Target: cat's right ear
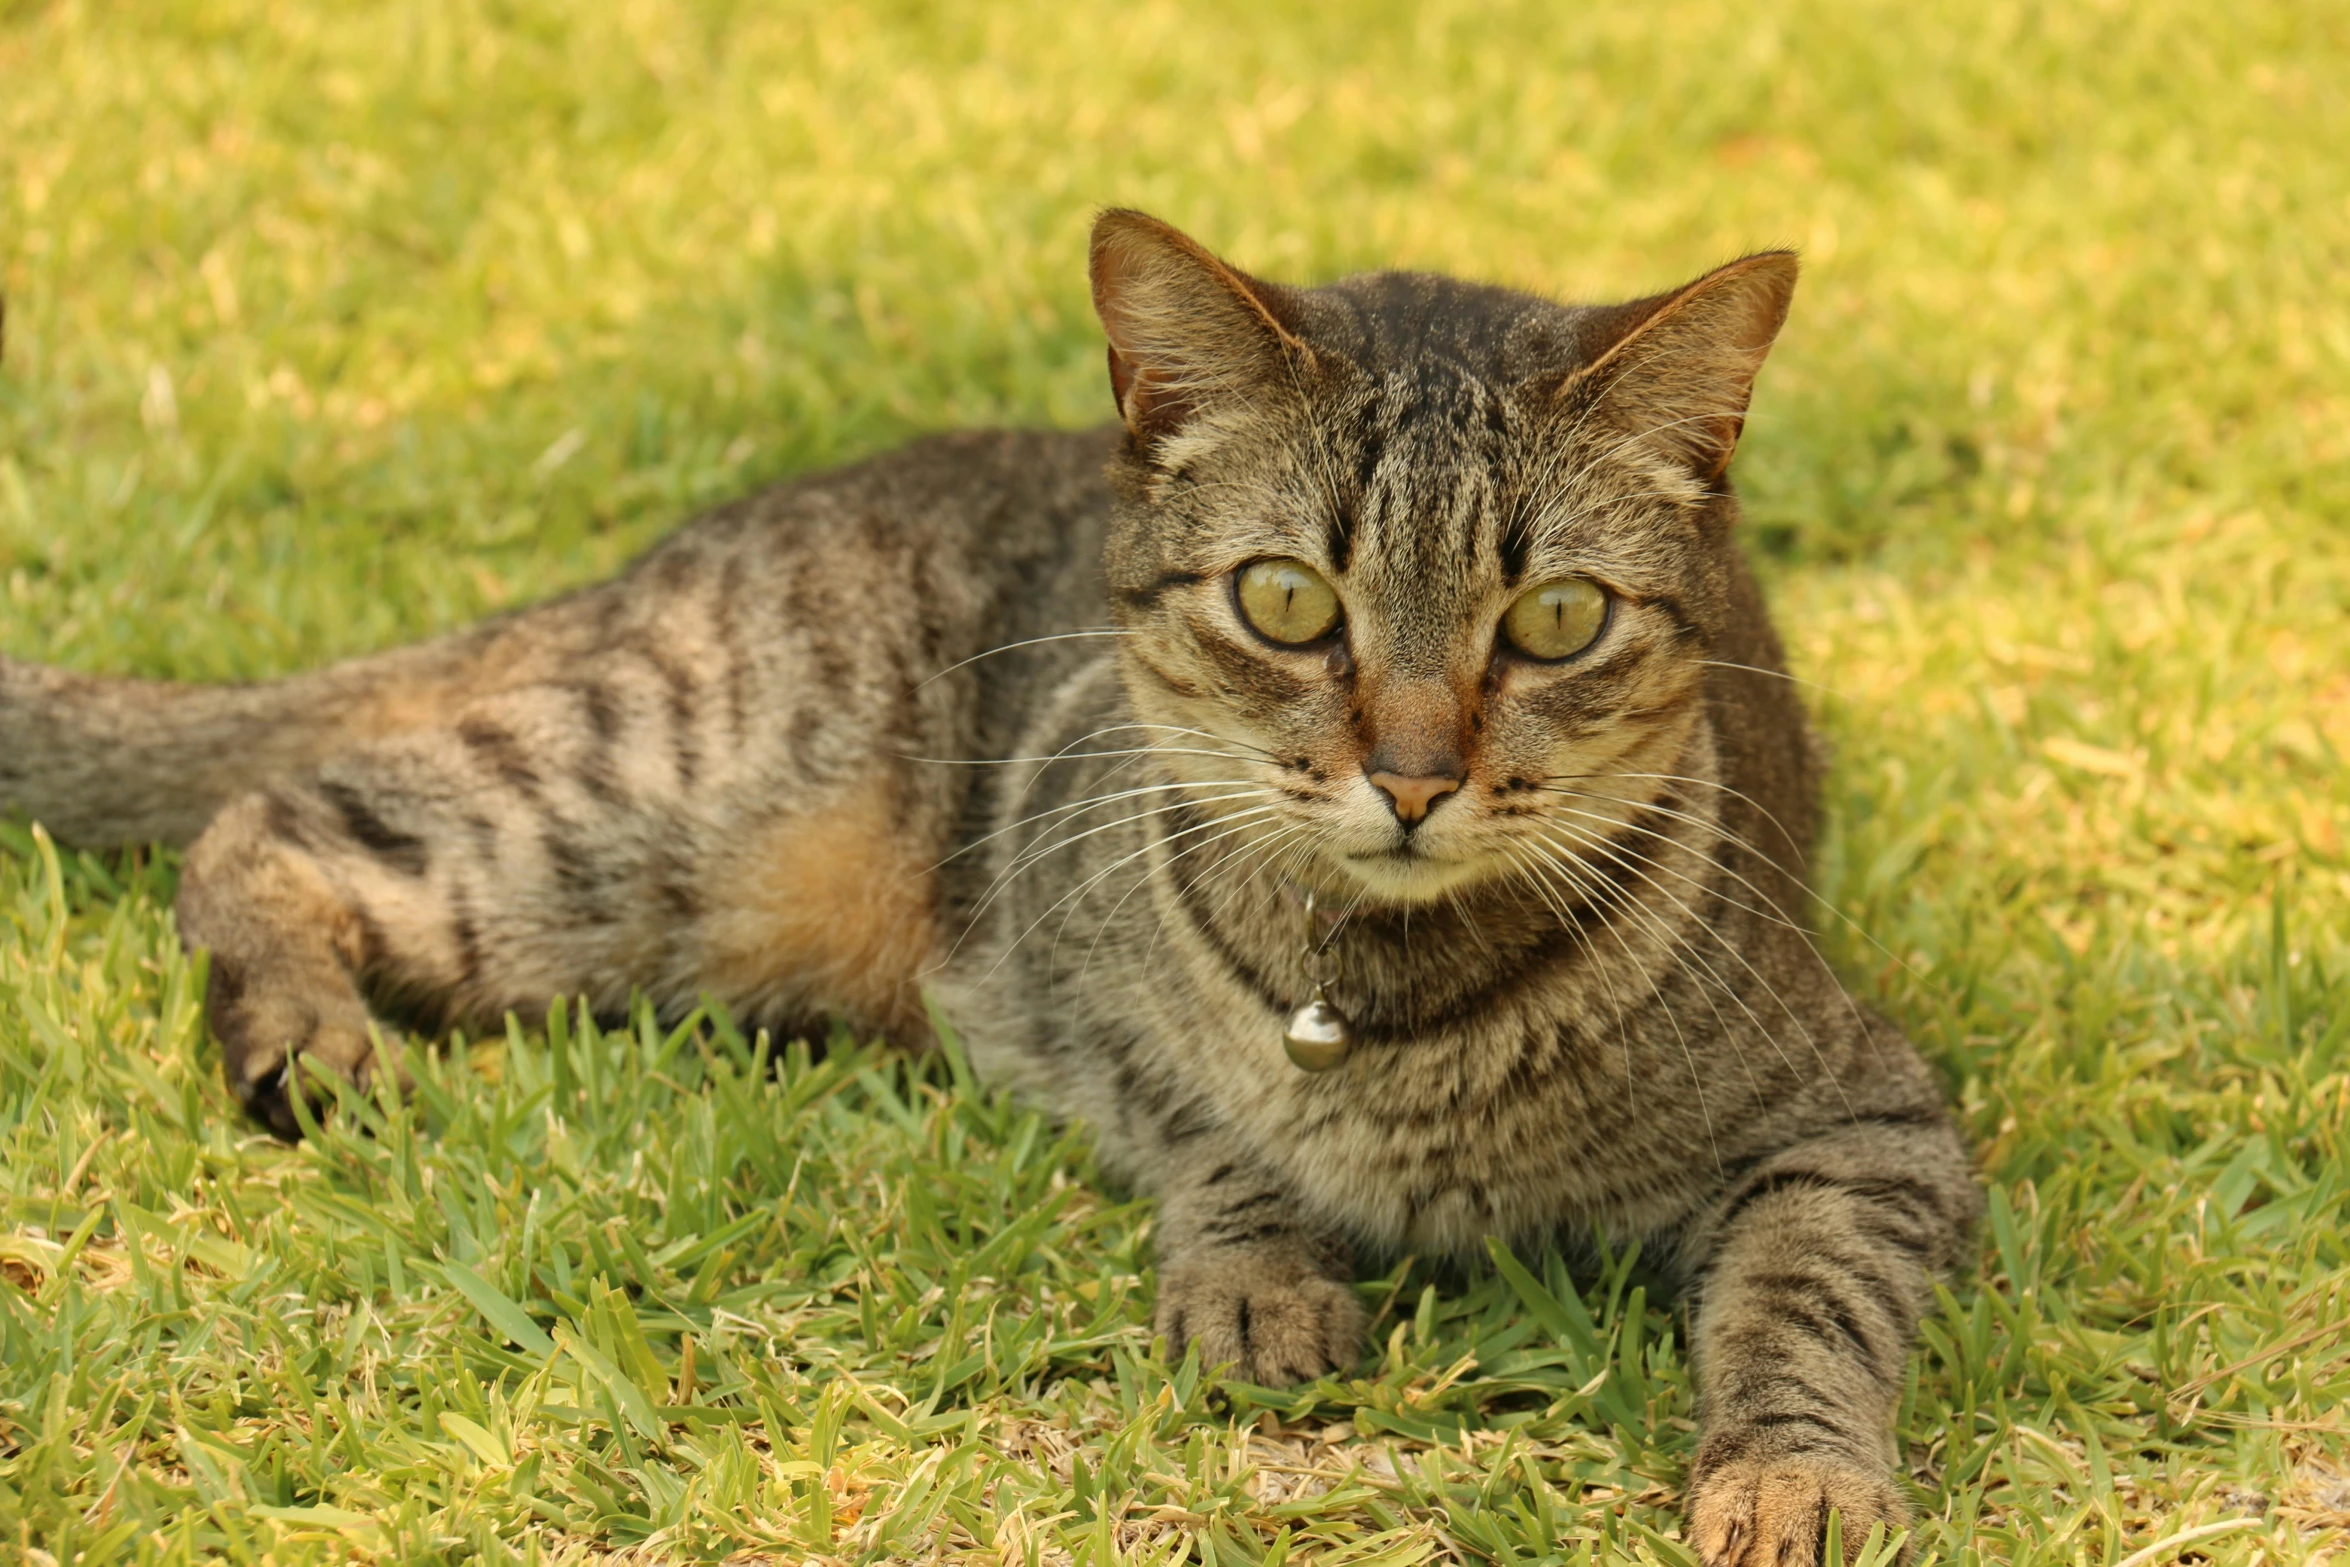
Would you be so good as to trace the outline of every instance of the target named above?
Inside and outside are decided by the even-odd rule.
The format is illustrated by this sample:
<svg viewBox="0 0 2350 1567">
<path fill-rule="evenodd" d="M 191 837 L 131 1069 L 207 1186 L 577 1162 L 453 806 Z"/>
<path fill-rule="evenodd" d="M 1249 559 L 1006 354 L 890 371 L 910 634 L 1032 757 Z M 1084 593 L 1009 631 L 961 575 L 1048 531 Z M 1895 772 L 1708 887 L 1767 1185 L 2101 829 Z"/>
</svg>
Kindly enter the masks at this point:
<svg viewBox="0 0 2350 1567">
<path fill-rule="evenodd" d="M 1097 219 L 1091 240 L 1090 273 L 1094 305 L 1108 339 L 1108 366 L 1113 393 L 1128 430 L 1145 442 L 1171 435 L 1205 409 L 1227 397 L 1246 400 L 1288 366 L 1311 364 L 1311 353 L 1279 318 L 1277 291 L 1223 263 L 1195 241 L 1167 224 L 1131 209 L 1111 209 Z"/>
</svg>

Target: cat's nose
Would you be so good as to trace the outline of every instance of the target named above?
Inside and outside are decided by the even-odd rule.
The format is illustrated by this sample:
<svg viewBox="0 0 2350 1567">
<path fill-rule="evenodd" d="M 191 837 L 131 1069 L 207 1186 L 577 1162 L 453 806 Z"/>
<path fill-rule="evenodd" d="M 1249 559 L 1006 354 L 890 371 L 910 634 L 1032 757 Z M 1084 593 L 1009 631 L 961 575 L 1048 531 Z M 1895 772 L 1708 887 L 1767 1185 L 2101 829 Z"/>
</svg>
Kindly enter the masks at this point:
<svg viewBox="0 0 2350 1567">
<path fill-rule="evenodd" d="M 1460 777 L 1448 775 L 1409 776 L 1385 771 L 1368 773 L 1369 782 L 1387 796 L 1394 814 L 1407 829 L 1415 825 L 1425 817 L 1436 799 L 1459 788 L 1462 781 Z"/>
</svg>

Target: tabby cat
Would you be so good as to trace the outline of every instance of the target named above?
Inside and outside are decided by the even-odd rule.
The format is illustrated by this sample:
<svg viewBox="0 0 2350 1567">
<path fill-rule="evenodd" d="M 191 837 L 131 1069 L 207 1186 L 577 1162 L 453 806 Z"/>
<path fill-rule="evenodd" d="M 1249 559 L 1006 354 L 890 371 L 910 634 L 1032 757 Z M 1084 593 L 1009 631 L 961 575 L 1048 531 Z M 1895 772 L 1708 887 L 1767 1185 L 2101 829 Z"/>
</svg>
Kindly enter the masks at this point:
<svg viewBox="0 0 2350 1567">
<path fill-rule="evenodd" d="M 1104 1160 L 1159 1199 L 1159 1329 L 1259 1384 L 1309 1378 L 1357 1359 L 1366 1324 L 1348 1275 L 1355 1252 L 1473 1253 L 1486 1235 L 1638 1238 L 1686 1284 L 1703 1419 L 1688 1495 L 1692 1538 L 1709 1564 L 1814 1560 L 1835 1507 L 1848 1542 L 1908 1516 L 1891 1471 L 1890 1409 L 1933 1277 L 1956 1262 L 1979 1198 L 1933 1079 L 1899 1031 L 1846 996 L 1805 935 L 1816 756 L 1737 534 L 1725 469 L 1797 274 L 1790 254 L 1753 254 L 1666 295 L 1582 308 L 1431 276 L 1378 273 L 1307 290 L 1252 279 L 1153 218 L 1114 210 L 1094 230 L 1091 278 L 1121 424 L 1101 432 L 953 434 L 716 509 L 612 581 L 436 642 L 253 688 L 186 688 L 0 662 L 0 800 L 74 843 L 188 843 L 177 913 L 184 940 L 212 952 L 208 1015 L 234 1092 L 282 1135 L 318 1071 L 366 1083 L 398 1048 L 375 1011 L 428 1031 L 581 996 L 617 1012 L 639 991 L 677 1013 L 706 996 L 784 1036 L 827 1020 L 918 1042 L 933 996 L 985 1075 L 1095 1129 Z"/>
</svg>

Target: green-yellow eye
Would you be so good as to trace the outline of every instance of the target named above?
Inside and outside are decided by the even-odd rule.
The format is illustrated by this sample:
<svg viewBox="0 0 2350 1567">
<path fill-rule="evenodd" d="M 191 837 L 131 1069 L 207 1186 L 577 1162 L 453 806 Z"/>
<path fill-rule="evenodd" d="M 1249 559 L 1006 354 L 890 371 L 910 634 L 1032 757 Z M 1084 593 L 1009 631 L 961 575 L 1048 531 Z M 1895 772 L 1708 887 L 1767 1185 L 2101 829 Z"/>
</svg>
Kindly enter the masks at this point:
<svg viewBox="0 0 2350 1567">
<path fill-rule="evenodd" d="M 1254 629 L 1275 643 L 1296 645 L 1314 642 L 1329 634 L 1339 621 L 1340 605 L 1335 591 L 1315 569 L 1292 558 L 1261 561 L 1241 569 L 1235 591 L 1242 613 Z"/>
<path fill-rule="evenodd" d="M 1607 618 L 1608 598 L 1604 590 L 1585 578 L 1567 578 L 1537 586 L 1520 596 L 1504 614 L 1503 633 L 1512 647 L 1530 657 L 1543 660 L 1561 660 L 1587 648 L 1600 632 Z"/>
</svg>

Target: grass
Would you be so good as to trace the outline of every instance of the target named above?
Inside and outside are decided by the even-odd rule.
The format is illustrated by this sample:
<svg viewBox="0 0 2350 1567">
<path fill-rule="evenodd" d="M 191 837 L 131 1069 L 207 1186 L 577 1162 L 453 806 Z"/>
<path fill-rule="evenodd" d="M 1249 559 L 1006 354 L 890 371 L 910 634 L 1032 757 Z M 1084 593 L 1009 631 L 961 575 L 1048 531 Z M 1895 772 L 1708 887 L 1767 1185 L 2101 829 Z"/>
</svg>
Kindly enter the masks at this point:
<svg viewBox="0 0 2350 1567">
<path fill-rule="evenodd" d="M 2350 1542 L 2350 561 L 2349 12 L 2290 0 L 1894 4 L 1892 0 L 1071 7 L 410 0 L 321 8 L 247 0 L 0 4 L 0 649 L 91 669 L 255 677 L 437 630 L 605 573 L 703 503 L 941 425 L 1092 421 L 1107 410 L 1079 267 L 1097 204 L 1147 205 L 1276 277 L 1411 264 L 1587 297 L 1647 291 L 1763 243 L 1803 244 L 1809 272 L 1739 464 L 1781 618 L 1839 751 L 1822 888 L 1855 922 L 1824 937 L 1857 986 L 1905 1022 L 1949 1079 L 1994 1195 L 1977 1262 L 1927 1324 L 1899 1420 L 1926 1550 L 1952 1562 L 2301 1563 Z M 571 1026 L 454 1044 L 405 1108 L 353 1104 L 300 1149 L 278 1147 L 232 1116 L 169 919 L 172 856 L 66 854 L 14 826 L 0 855 L 0 1551 L 36 1561 L 630 1559 L 1684 1563 L 1675 1514 L 1692 1432 L 1679 1324 L 1626 1257 L 1592 1281 L 1531 1255 L 1443 1276 L 1412 1262 L 1366 1284 L 1377 1342 L 1352 1374 L 1286 1395 L 1225 1386 L 1152 1354 L 1148 1210 L 1094 1184 L 1084 1140 L 975 1089 L 956 1063 L 850 1049 L 774 1071 L 722 1019 L 678 1033 Z"/>
</svg>

